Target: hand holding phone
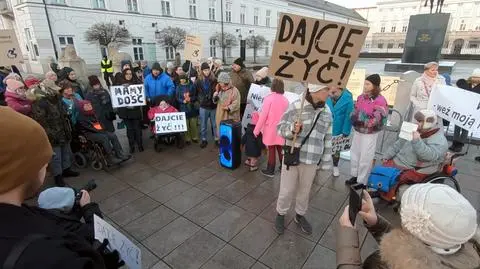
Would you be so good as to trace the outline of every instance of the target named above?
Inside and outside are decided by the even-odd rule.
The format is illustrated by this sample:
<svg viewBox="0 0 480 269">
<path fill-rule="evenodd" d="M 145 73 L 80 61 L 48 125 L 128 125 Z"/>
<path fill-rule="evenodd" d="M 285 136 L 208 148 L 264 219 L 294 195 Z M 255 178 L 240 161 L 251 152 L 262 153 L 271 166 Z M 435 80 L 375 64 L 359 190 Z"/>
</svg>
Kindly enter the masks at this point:
<svg viewBox="0 0 480 269">
<path fill-rule="evenodd" d="M 361 211 L 362 207 L 363 193 L 363 186 L 350 186 L 349 203 L 349 219 L 353 227 L 355 224 L 355 222 L 357 214 Z"/>
</svg>

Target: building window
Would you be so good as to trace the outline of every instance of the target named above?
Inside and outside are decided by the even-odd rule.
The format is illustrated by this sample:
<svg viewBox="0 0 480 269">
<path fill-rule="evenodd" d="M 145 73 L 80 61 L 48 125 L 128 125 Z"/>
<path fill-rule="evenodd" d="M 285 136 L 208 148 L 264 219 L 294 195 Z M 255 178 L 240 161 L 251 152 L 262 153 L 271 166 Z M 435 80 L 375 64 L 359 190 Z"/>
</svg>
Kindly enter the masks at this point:
<svg viewBox="0 0 480 269">
<path fill-rule="evenodd" d="M 461 31 L 465 31 L 466 27 L 465 21 L 463 20 L 462 19 L 459 29 Z"/>
<path fill-rule="evenodd" d="M 382 49 L 384 44 L 382 43 L 380 43 L 376 46 L 380 49 Z"/>
<path fill-rule="evenodd" d="M 402 32 L 407 32 L 408 26 L 403 26 L 402 28 Z"/>
<path fill-rule="evenodd" d="M 265 44 L 265 57 L 268 57 L 269 55 L 269 51 L 270 45 L 268 44 L 270 44 L 268 40 Z"/>
<path fill-rule="evenodd" d="M 193 19 L 197 19 L 197 1 L 195 0 L 189 0 L 189 10 L 190 18 Z"/>
<path fill-rule="evenodd" d="M 480 26 L 476 26 L 475 29 L 475 31 L 480 31 Z"/>
<path fill-rule="evenodd" d="M 230 47 L 226 47 L 225 49 L 226 53 L 226 57 L 232 57 L 232 48 Z"/>
<path fill-rule="evenodd" d="M 58 40 L 59 38 L 60 48 L 62 52 L 63 53 L 67 45 L 73 45 L 74 47 L 74 41 L 73 36 L 60 36 L 59 35 Z"/>
<path fill-rule="evenodd" d="M 25 28 L 25 33 L 27 44 L 27 52 L 28 50 L 33 61 L 34 60 L 38 59 L 35 57 L 39 56 L 38 49 L 38 47 L 34 42 L 29 28 Z"/>
<path fill-rule="evenodd" d="M 266 24 L 265 22 L 266 27 L 270 27 L 271 11 L 272 10 L 266 10 Z"/>
<path fill-rule="evenodd" d="M 367 49 L 370 48 L 370 44 L 366 43 L 364 47 Z"/>
<path fill-rule="evenodd" d="M 259 23 L 259 8 L 255 8 L 254 11 L 254 25 L 258 25 Z"/>
<path fill-rule="evenodd" d="M 232 3 L 231 1 L 227 1 L 225 5 L 225 21 L 228 22 L 232 22 Z"/>
<path fill-rule="evenodd" d="M 469 48 L 472 49 L 477 49 L 479 46 L 479 44 L 475 43 L 471 43 L 470 45 L 469 43 Z"/>
<path fill-rule="evenodd" d="M 382 26 L 380 30 L 381 33 L 384 33 L 385 31 L 385 26 Z"/>
<path fill-rule="evenodd" d="M 165 52 L 167 61 L 168 60 L 173 60 L 174 58 L 174 48 L 172 47 L 165 47 Z"/>
<path fill-rule="evenodd" d="M 107 8 L 105 6 L 105 0 L 93 0 L 93 7 L 99 9 L 103 9 Z"/>
<path fill-rule="evenodd" d="M 399 43 L 398 46 L 398 48 L 403 49 L 404 47 L 404 43 Z"/>
<path fill-rule="evenodd" d="M 391 28 L 391 32 L 394 33 L 396 30 L 396 25 L 393 25 Z"/>
<path fill-rule="evenodd" d="M 128 11 L 131 12 L 138 12 L 138 4 L 137 0 L 127 0 Z"/>
<path fill-rule="evenodd" d="M 216 0 L 209 0 L 209 20 L 214 21 L 215 21 L 215 12 Z"/>
<path fill-rule="evenodd" d="M 246 22 L 246 6 L 244 5 L 242 5 L 240 9 L 240 22 L 241 24 L 245 24 Z"/>
<path fill-rule="evenodd" d="M 132 40 L 133 49 L 134 59 L 135 61 L 142 60 L 144 60 L 144 56 L 142 43 L 142 39 L 140 38 L 135 38 L 133 39 Z"/>
<path fill-rule="evenodd" d="M 387 49 L 392 49 L 394 46 L 394 44 L 392 43 L 388 43 L 387 45 Z"/>
<path fill-rule="evenodd" d="M 164 1 L 161 1 L 162 13 L 163 16 L 169 16 L 173 15 L 171 13 L 171 5 L 170 1 L 166 0 L 162 0 Z"/>
<path fill-rule="evenodd" d="M 65 0 L 51 0 L 51 3 L 54 4 L 61 4 L 65 5 L 65 3 L 66 5 Z"/>
<path fill-rule="evenodd" d="M 216 57 L 216 40 L 214 39 L 210 39 L 210 56 L 212 57 Z"/>
</svg>

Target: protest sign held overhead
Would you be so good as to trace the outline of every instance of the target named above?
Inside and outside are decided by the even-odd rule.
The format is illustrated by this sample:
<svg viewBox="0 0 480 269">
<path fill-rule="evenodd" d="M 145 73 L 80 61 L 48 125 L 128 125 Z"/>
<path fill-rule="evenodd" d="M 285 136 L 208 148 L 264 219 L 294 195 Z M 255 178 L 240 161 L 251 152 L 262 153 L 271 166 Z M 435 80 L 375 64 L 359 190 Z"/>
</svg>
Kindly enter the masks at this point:
<svg viewBox="0 0 480 269">
<path fill-rule="evenodd" d="M 468 91 L 455 87 L 444 85 L 437 85 L 432 91 L 429 99 L 428 108 L 434 111 L 440 117 L 462 128 L 473 132 L 480 129 L 480 94 Z M 453 95 L 456 98 L 452 98 Z"/>
<path fill-rule="evenodd" d="M 162 134 L 175 133 L 186 132 L 187 130 L 186 116 L 185 112 L 174 112 L 172 113 L 163 113 L 155 114 L 155 130 L 156 134 Z"/>
<path fill-rule="evenodd" d="M 16 35 L 14 30 L 0 30 L 0 61 L 3 66 L 7 66 L 19 64 L 23 56 L 22 55 Z"/>
<path fill-rule="evenodd" d="M 365 40 L 368 31 L 368 27 L 357 26 L 322 20 L 290 14 L 282 13 L 280 19 L 280 23 L 277 33 L 269 68 L 270 74 L 278 78 L 283 79 L 306 82 L 316 84 L 325 84 L 331 86 L 345 87 Z"/>
<path fill-rule="evenodd" d="M 136 85 L 129 85 L 111 86 L 111 93 L 112 105 L 114 108 L 125 107 L 143 106 L 146 105 L 145 93 L 143 84 Z"/>
<path fill-rule="evenodd" d="M 191 35 L 187 35 L 185 41 L 185 46 L 184 55 L 185 59 L 195 63 L 196 62 L 200 62 L 200 61 L 202 57 L 202 42 L 200 37 Z"/>
</svg>

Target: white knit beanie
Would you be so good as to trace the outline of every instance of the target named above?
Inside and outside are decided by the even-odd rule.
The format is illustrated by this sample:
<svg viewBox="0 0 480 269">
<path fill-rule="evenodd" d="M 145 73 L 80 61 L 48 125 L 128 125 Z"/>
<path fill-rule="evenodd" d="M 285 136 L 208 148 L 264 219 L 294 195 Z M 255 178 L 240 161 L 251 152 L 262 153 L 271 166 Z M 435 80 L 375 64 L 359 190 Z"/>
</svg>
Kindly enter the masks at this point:
<svg viewBox="0 0 480 269">
<path fill-rule="evenodd" d="M 424 109 L 417 112 L 414 116 L 415 120 L 419 122 L 423 122 L 424 123 L 422 129 L 424 130 L 428 130 L 436 127 L 438 122 L 438 118 L 436 114 L 433 110 Z"/>
<path fill-rule="evenodd" d="M 402 227 L 416 237 L 429 246 L 436 252 L 442 254 L 451 254 L 456 252 L 462 245 L 468 241 L 475 235 L 477 228 L 477 212 L 469 202 L 459 193 L 455 189 L 443 184 L 437 184 L 427 183 L 425 184 L 416 184 L 409 187 L 402 196 L 401 203 L 401 215 Z"/>
<path fill-rule="evenodd" d="M 319 91 L 322 90 L 328 90 L 328 86 L 323 84 L 308 84 L 308 89 L 310 93 L 314 93 Z"/>
</svg>

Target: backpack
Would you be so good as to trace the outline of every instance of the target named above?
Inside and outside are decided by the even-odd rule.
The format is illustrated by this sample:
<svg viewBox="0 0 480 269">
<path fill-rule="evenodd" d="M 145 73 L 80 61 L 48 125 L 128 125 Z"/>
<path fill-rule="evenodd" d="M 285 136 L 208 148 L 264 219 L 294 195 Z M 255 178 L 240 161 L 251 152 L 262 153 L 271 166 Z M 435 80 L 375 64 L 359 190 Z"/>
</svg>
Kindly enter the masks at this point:
<svg viewBox="0 0 480 269">
<path fill-rule="evenodd" d="M 402 171 L 401 169 L 393 167 L 389 167 L 377 165 L 372 170 L 368 180 L 367 186 L 378 191 L 387 192 L 393 187 L 395 186 Z"/>
</svg>

